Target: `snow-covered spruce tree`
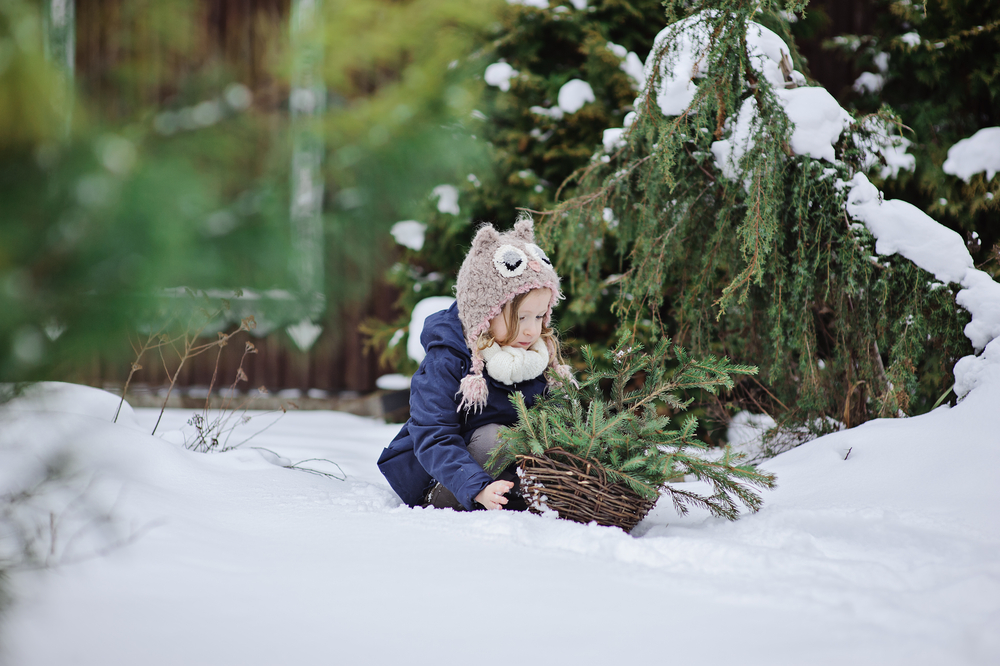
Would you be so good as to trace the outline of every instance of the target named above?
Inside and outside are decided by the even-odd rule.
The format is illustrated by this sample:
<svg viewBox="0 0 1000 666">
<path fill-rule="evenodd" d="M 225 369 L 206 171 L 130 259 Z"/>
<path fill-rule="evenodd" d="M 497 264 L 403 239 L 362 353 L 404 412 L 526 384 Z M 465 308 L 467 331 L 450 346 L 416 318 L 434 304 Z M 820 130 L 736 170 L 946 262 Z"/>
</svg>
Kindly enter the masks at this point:
<svg viewBox="0 0 1000 666">
<path fill-rule="evenodd" d="M 872 35 L 840 35 L 828 45 L 846 53 L 861 73 L 854 84 L 854 95 L 847 106 L 863 113 L 873 112 L 882 104 L 890 105 L 909 129 L 905 134 L 914 163 L 894 177 L 877 180 L 887 197 L 906 199 L 965 236 L 975 261 L 995 276 L 1000 275 L 996 244 L 1000 241 L 1000 178 L 993 178 L 1000 166 L 1000 79 L 996 75 L 1000 53 L 1000 4 L 963 0 L 928 0 L 920 4 L 902 0 L 878 0 Z"/>
<path fill-rule="evenodd" d="M 659 36 L 645 66 L 646 87 L 622 127 L 605 132 L 605 148 L 577 175 L 580 192 L 539 225 L 543 242 L 554 249 L 559 270 L 570 277 L 570 310 L 584 316 L 600 307 L 603 290 L 613 290 L 622 326 L 642 339 L 672 336 L 696 355 L 713 354 L 753 362 L 761 367 L 761 376 L 743 383 L 758 405 L 781 422 L 817 432 L 874 418 L 928 410 L 951 384 L 951 361 L 970 350 L 960 331 L 968 316 L 954 308 L 954 290 L 904 259 L 875 257 L 873 235 L 845 215 L 843 183 L 857 173 L 898 161 L 899 144 L 891 112 L 853 119 L 824 88 L 811 86 L 795 68 L 797 54 L 780 35 L 788 35 L 778 2 L 735 0 L 666 3 L 675 19 Z M 608 272 L 604 252 L 611 245 L 619 254 L 618 269 Z M 789 3 L 784 9 L 801 12 L 804 3 Z"/>
<path fill-rule="evenodd" d="M 414 306 L 428 296 L 452 296 L 455 276 L 478 223 L 489 222 L 500 228 L 514 224 L 518 208 L 544 210 L 553 206 L 560 186 L 572 172 L 587 163 L 605 128 L 622 122 L 642 84 L 642 60 L 664 22 L 660 0 L 575 0 L 562 2 L 541 0 L 503 6 L 496 25 L 483 36 L 484 46 L 467 61 L 453 63 L 457 69 L 464 68 L 484 87 L 475 112 L 457 131 L 473 134 L 487 149 L 487 159 L 468 163 L 452 180 L 434 188 L 412 211 L 412 218 L 395 227 L 394 234 L 404 247 L 402 259 L 390 272 L 389 279 L 401 289 L 400 320 L 389 325 L 370 324 L 373 340 L 403 372 L 417 367 L 405 354 L 405 335 Z M 573 336 L 605 341 L 613 338 L 614 322 L 607 316 L 579 318 L 562 310 L 558 324 Z M 608 313 L 612 301 L 609 297 L 600 312 Z"/>
</svg>

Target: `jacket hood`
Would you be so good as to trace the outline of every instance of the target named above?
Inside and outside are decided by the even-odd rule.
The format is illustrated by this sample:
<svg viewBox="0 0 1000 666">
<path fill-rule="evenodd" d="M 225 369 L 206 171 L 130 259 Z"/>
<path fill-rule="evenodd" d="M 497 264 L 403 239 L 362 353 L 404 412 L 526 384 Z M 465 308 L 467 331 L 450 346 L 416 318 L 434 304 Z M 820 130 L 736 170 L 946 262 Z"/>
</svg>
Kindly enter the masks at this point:
<svg viewBox="0 0 1000 666">
<path fill-rule="evenodd" d="M 450 308 L 435 313 L 427 317 L 420 335 L 421 344 L 426 351 L 435 346 L 442 346 L 451 348 L 466 355 L 470 355 L 470 351 L 466 342 L 462 325 L 458 313 L 457 303 L 453 303 Z"/>
</svg>

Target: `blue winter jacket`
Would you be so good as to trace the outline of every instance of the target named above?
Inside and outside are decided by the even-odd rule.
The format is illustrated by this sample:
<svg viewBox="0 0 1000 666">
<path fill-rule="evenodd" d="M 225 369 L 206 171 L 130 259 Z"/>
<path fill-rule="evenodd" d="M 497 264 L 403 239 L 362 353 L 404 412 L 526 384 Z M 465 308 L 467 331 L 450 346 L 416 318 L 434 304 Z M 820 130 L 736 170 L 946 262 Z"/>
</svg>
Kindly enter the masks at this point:
<svg viewBox="0 0 1000 666">
<path fill-rule="evenodd" d="M 448 309 L 434 314 L 427 318 L 420 338 L 427 354 L 410 383 L 410 418 L 379 458 L 378 466 L 392 488 L 406 504 L 413 506 L 423 503 L 428 490 L 437 481 L 449 489 L 466 508 L 472 509 L 475 497 L 494 480 L 469 454 L 467 447 L 474 430 L 488 424 L 513 425 L 518 419 L 510 398 L 514 392 L 521 392 L 528 406 L 546 389 L 544 376 L 507 386 L 484 373 L 488 388 L 488 402 L 481 412 L 458 411 L 460 381 L 469 373 L 472 360 L 458 315 L 457 304 Z"/>
</svg>

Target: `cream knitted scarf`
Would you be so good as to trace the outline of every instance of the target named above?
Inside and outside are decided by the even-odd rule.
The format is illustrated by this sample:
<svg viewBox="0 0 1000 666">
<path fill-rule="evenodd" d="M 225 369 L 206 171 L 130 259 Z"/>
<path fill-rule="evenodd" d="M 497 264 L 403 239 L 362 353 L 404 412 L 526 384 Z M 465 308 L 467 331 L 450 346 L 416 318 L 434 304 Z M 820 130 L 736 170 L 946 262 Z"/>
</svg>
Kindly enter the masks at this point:
<svg viewBox="0 0 1000 666">
<path fill-rule="evenodd" d="M 501 346 L 494 342 L 481 352 L 484 359 L 487 373 L 496 380 L 504 384 L 509 385 L 535 378 L 544 372 L 549 362 L 549 352 L 543 340 L 540 338 L 529 348 Z"/>
</svg>

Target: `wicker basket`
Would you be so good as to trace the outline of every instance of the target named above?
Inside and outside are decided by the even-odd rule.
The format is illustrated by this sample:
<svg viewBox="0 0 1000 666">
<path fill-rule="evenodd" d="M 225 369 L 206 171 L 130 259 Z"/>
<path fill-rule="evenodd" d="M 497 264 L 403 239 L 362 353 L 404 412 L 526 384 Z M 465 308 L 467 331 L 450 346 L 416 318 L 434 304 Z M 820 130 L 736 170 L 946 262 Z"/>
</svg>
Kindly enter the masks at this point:
<svg viewBox="0 0 1000 666">
<path fill-rule="evenodd" d="M 558 447 L 547 451 L 544 456 L 518 455 L 517 461 L 521 471 L 521 490 L 532 512 L 540 513 L 543 507 L 556 511 L 559 517 L 586 524 L 592 522 L 606 526 L 616 526 L 629 533 L 655 505 L 655 500 L 644 499 L 623 483 L 609 483 L 604 468 Z"/>
</svg>

